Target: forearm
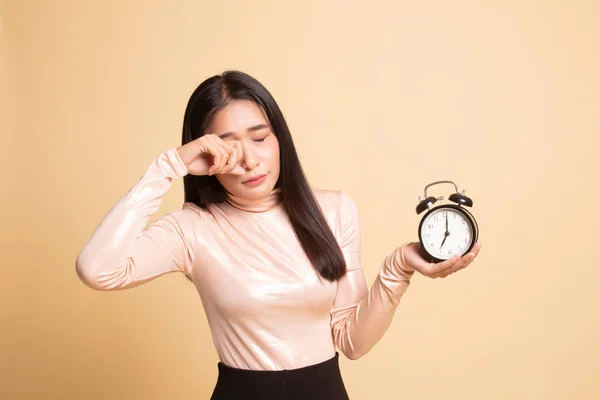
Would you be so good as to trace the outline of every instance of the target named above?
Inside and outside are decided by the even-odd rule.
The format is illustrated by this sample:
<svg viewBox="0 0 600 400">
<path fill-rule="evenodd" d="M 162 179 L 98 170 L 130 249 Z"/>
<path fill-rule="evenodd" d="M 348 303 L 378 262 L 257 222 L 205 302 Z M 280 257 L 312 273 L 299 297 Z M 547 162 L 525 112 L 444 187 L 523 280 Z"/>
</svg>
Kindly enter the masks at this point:
<svg viewBox="0 0 600 400">
<path fill-rule="evenodd" d="M 175 149 L 169 149 L 153 161 L 139 181 L 109 210 L 95 230 L 77 258 L 76 265 L 77 274 L 84 283 L 96 289 L 107 289 L 120 287 L 125 285 L 134 278 L 136 265 L 132 261 L 132 257 L 135 252 L 144 251 L 138 247 L 145 244 L 140 241 L 143 231 L 150 216 L 158 210 L 163 198 L 170 188 L 173 180 L 186 174 L 185 166 L 177 154 Z M 151 246 L 150 242 L 146 239 L 146 245 Z M 149 274 L 157 271 L 148 271 Z"/>
<path fill-rule="evenodd" d="M 401 246 L 385 259 L 375 280 L 369 291 L 362 298 L 358 303 L 349 304 L 344 308 L 335 310 L 333 324 L 334 340 L 339 349 L 350 359 L 356 359 L 367 353 L 382 337 L 389 327 L 398 306 L 403 295 L 410 285 L 410 280 L 414 272 L 406 272 L 402 267 Z"/>
</svg>

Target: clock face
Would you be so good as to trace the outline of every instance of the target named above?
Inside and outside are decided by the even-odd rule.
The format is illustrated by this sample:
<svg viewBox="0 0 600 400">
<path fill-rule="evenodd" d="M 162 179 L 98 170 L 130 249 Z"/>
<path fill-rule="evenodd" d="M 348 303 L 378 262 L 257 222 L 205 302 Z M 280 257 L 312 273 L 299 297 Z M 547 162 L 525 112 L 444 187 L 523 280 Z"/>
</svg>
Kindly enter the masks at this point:
<svg viewBox="0 0 600 400">
<path fill-rule="evenodd" d="M 422 245 L 429 254 L 441 260 L 449 259 L 458 254 L 463 254 L 470 248 L 474 238 L 474 234 L 471 222 L 465 214 L 457 209 L 442 207 L 432 211 L 426 215 L 422 222 L 420 229 L 420 238 Z"/>
</svg>

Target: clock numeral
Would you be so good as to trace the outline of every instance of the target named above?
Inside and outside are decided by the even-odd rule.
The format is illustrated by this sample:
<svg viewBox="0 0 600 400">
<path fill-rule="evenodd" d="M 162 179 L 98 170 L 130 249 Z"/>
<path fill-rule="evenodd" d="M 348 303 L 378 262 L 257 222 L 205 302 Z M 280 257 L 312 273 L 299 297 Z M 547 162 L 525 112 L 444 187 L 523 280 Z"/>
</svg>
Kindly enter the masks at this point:
<svg viewBox="0 0 600 400">
<path fill-rule="evenodd" d="M 448 250 L 448 255 L 452 256 L 452 252 L 453 254 L 452 250 Z"/>
<path fill-rule="evenodd" d="M 435 225 L 431 224 L 427 224 L 427 228 L 429 229 L 433 229 L 433 226 Z"/>
<path fill-rule="evenodd" d="M 468 238 L 465 238 L 464 240 L 466 245 L 469 241 Z"/>
<path fill-rule="evenodd" d="M 433 218 L 434 222 L 438 222 L 439 220 L 439 215 L 435 215 Z"/>
<path fill-rule="evenodd" d="M 426 233 L 425 235 L 424 233 L 424 238 L 429 238 L 430 237 L 430 233 Z"/>
</svg>

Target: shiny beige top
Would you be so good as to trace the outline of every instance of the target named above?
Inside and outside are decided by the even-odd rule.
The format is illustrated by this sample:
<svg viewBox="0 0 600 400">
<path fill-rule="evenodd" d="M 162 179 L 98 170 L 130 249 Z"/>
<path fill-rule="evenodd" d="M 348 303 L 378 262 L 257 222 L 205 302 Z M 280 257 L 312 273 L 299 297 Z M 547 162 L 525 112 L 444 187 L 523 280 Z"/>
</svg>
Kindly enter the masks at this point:
<svg viewBox="0 0 600 400">
<path fill-rule="evenodd" d="M 256 370 L 276 370 L 297 368 L 321 362 L 334 356 L 337 348 L 350 359 L 355 359 L 365 354 L 377 343 L 388 328 L 401 297 L 409 285 L 411 275 L 400 269 L 400 251 L 399 247 L 384 259 L 370 292 L 367 287 L 360 259 L 360 234 L 358 214 L 354 203 L 344 192 L 313 189 L 328 222 L 343 251 L 348 271 L 341 280 L 331 283 L 319 277 L 302 250 L 275 190 L 269 198 L 253 203 L 234 198 L 204 210 L 192 203 L 184 203 L 182 209 L 169 213 L 147 226 L 148 219 L 158 208 L 173 181 L 187 174 L 187 169 L 175 148 L 164 152 L 152 163 L 141 178 L 107 213 L 77 258 L 76 269 L 79 277 L 88 286 L 97 290 L 116 290 L 134 287 L 169 272 L 183 272 L 193 281 L 200 295 L 209 323 L 215 347 L 222 362 L 232 367 Z"/>
</svg>

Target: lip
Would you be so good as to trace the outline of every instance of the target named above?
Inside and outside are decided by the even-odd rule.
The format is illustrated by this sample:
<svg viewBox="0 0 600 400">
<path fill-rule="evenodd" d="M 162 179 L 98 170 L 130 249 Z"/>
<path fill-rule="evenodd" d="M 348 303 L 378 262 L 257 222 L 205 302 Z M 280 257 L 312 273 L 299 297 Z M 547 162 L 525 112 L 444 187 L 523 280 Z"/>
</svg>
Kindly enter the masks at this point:
<svg viewBox="0 0 600 400">
<path fill-rule="evenodd" d="M 266 174 L 262 174 L 243 182 L 243 184 L 245 184 L 252 185 L 261 183 L 266 178 Z"/>
</svg>

